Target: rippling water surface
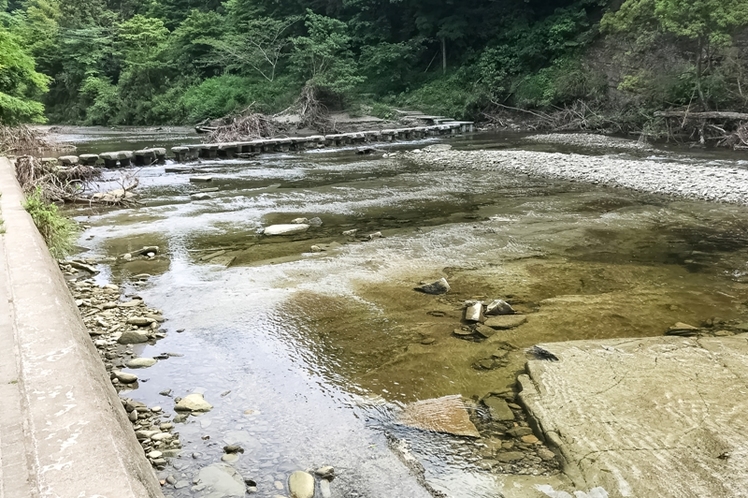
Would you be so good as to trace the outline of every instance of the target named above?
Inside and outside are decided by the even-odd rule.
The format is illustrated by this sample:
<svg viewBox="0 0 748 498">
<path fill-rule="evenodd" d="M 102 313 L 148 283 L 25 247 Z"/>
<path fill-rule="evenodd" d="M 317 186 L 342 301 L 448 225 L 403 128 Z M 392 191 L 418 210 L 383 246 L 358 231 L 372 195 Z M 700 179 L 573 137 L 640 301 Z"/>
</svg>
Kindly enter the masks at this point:
<svg viewBox="0 0 748 498">
<path fill-rule="evenodd" d="M 675 321 L 699 325 L 716 317 L 729 325 L 747 320 L 748 212 L 744 207 L 694 202 L 495 172 L 416 167 L 397 157 L 357 156 L 354 150 L 259 156 L 253 160 L 207 161 L 191 164 L 195 172 L 165 173 L 165 165 L 108 172 L 100 188 L 116 188 L 123 174 L 139 176 L 143 207 L 124 209 L 78 209 L 74 214 L 86 227 L 80 239 L 81 255 L 117 256 L 146 245 L 160 245 L 163 254 L 153 261 L 117 262 L 101 277 L 119 283 L 165 312 L 168 338 L 138 351 L 145 356 L 169 352 L 182 353 L 137 374 L 145 380 L 131 397 L 172 410 L 173 400 L 158 393 L 170 388 L 177 397 L 202 389 L 214 410 L 178 426 L 185 450 L 162 475 L 175 474 L 191 478 L 199 468 L 221 459 L 223 445 L 239 442 L 246 450 L 234 466 L 258 483 L 258 496 L 274 496 L 291 471 L 333 464 L 339 477 L 332 483 L 333 497 L 430 497 L 429 487 L 453 497 L 492 497 L 515 488 L 530 496 L 534 483 L 557 483 L 558 476 L 504 476 L 485 464 L 485 441 L 407 429 L 396 423 L 397 414 L 409 402 L 457 394 L 475 402 L 489 393 L 511 390 L 525 360 L 524 349 L 540 342 L 662 335 Z M 526 324 L 481 342 L 460 340 L 451 334 L 460 324 L 464 299 L 506 299 L 529 318 Z M 82 152 L 195 141 L 189 131 L 114 132 L 77 130 L 66 133 Z M 513 135 L 480 135 L 454 140 L 455 147 L 564 150 L 556 145 L 526 144 Z M 316 215 L 325 223 L 300 236 L 271 238 L 257 235 L 258 228 Z M 453 290 L 441 297 L 415 293 L 413 286 L 446 276 Z M 506 363 L 493 369 L 479 366 L 505 344 L 513 346 Z M 665 149 L 625 155 L 660 160 L 680 157 L 681 151 Z M 741 166 L 731 154 L 717 157 L 702 153 L 691 161 Z M 383 238 L 365 241 L 341 233 L 354 228 L 363 235 L 382 231 Z M 411 456 L 422 465 L 427 486 L 403 461 Z M 190 200 L 202 188 L 219 188 L 209 200 Z M 144 272 L 153 276 L 144 283 L 133 283 L 130 277 Z M 214 178 L 209 184 L 189 181 L 197 173 Z M 194 496 L 189 487 L 167 492 L 175 496 Z"/>
</svg>

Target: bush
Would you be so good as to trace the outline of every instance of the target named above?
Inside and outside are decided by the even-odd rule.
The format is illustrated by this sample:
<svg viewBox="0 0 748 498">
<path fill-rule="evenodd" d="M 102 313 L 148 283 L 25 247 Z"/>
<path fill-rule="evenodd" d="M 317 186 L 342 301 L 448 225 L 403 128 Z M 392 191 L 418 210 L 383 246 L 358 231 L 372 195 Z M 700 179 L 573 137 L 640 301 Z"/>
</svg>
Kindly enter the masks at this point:
<svg viewBox="0 0 748 498">
<path fill-rule="evenodd" d="M 188 121 L 197 122 L 206 119 L 218 118 L 243 109 L 254 103 L 259 104 L 258 110 L 269 113 L 279 111 L 290 105 L 298 94 L 299 89 L 292 80 L 285 78 L 276 78 L 273 82 L 252 78 L 233 75 L 224 75 L 205 80 L 201 84 L 188 88 L 181 99 L 181 104 L 184 108 Z"/>
<path fill-rule="evenodd" d="M 63 257 L 69 253 L 73 245 L 74 237 L 77 231 L 77 226 L 74 221 L 60 214 L 59 210 L 57 205 L 45 201 L 42 194 L 41 188 L 37 188 L 32 194 L 28 196 L 23 205 L 32 218 L 40 233 L 44 239 L 52 255 L 57 258 Z"/>
<path fill-rule="evenodd" d="M 567 104 L 580 99 L 588 101 L 596 101 L 605 97 L 607 83 L 604 75 L 594 72 L 579 61 L 571 59 L 561 59 L 556 61 L 549 67 L 544 68 L 536 73 L 523 77 L 515 83 L 513 90 L 515 104 L 521 107 L 547 107 Z"/>
<path fill-rule="evenodd" d="M 466 119 L 471 117 L 481 105 L 485 97 L 476 84 L 472 83 L 465 70 L 463 69 L 449 75 L 443 76 L 426 83 L 412 92 L 401 95 L 398 100 L 402 105 L 409 106 L 421 111 L 440 114 L 457 119 Z"/>
</svg>

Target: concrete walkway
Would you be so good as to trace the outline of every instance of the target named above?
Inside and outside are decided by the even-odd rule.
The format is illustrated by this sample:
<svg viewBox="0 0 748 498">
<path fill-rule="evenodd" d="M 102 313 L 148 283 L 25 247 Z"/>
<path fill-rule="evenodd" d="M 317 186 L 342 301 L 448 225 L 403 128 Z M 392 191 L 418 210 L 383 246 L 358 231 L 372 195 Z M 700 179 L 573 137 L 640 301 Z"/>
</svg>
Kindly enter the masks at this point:
<svg viewBox="0 0 748 498">
<path fill-rule="evenodd" d="M 6 233 L 0 237 L 0 347 L 3 357 L 0 363 L 0 498 L 59 497 L 82 498 L 162 497 L 160 486 L 135 437 L 125 412 L 83 324 L 59 270 L 22 205 L 23 196 L 15 179 L 13 167 L 7 159 L 0 157 L 0 208 Z"/>
<path fill-rule="evenodd" d="M 520 377 L 522 388 L 521 398 L 552 445 L 557 447 L 566 463 L 565 469 L 579 490 L 602 485 L 612 497 L 656 497 L 731 498 L 748 496 L 748 339 L 743 335 L 727 338 L 685 338 L 673 337 L 546 344 L 541 346 L 556 355 L 561 361 L 529 360 L 527 374 Z"/>
</svg>

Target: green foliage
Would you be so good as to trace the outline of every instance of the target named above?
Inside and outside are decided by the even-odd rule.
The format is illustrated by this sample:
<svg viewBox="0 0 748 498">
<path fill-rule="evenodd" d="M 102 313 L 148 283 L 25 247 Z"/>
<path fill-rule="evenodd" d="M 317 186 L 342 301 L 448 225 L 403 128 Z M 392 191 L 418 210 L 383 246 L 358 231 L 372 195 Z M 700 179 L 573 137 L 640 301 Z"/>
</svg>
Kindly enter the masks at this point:
<svg viewBox="0 0 748 498">
<path fill-rule="evenodd" d="M 37 100 L 43 93 L 47 91 L 49 78 L 35 71 L 35 61 L 20 46 L 17 38 L 4 28 L 0 26 L 0 125 L 13 125 L 25 122 L 33 122 L 40 123 L 45 121 L 43 105 Z"/>
<path fill-rule="evenodd" d="M 61 258 L 68 254 L 73 246 L 75 236 L 77 232 L 77 226 L 75 222 L 60 213 L 57 205 L 45 201 L 40 188 L 37 188 L 25 201 L 23 206 L 30 215 L 47 245 L 52 255 L 57 258 Z"/>
<path fill-rule="evenodd" d="M 542 107 L 559 106 L 579 99 L 592 100 L 601 100 L 605 95 L 607 83 L 603 75 L 595 72 L 574 59 L 557 59 L 551 66 L 542 69 L 536 73 L 526 76 L 518 81 L 514 87 L 514 95 L 515 103 L 523 107 Z"/>
<path fill-rule="evenodd" d="M 398 100 L 402 105 L 432 113 L 463 119 L 472 116 L 475 111 L 481 107 L 483 96 L 475 84 L 471 83 L 472 78 L 463 70 L 448 75 L 435 78 L 412 91 L 401 96 Z"/>
<path fill-rule="evenodd" d="M 335 19 L 316 14 L 309 9 L 305 22 L 309 35 L 292 38 L 293 48 L 290 60 L 298 75 L 312 86 L 338 94 L 345 94 L 364 81 L 364 77 L 360 73 L 351 48 L 351 40 L 345 23 Z"/>
<path fill-rule="evenodd" d="M 289 78 L 277 78 L 272 84 L 262 79 L 231 75 L 225 75 L 204 80 L 200 85 L 189 88 L 181 98 L 181 104 L 185 110 L 187 119 L 191 122 L 196 122 L 208 118 L 217 118 L 243 109 L 252 104 L 259 104 L 257 109 L 267 112 L 279 111 L 287 107 L 298 93 L 300 88 L 293 83 Z"/>
</svg>

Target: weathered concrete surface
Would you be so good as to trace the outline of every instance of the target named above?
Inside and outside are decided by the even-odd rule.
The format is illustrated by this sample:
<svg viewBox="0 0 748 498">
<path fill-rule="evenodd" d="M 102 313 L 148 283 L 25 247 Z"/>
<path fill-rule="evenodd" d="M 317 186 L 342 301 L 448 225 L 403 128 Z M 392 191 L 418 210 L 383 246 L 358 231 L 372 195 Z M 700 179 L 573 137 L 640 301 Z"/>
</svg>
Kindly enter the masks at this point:
<svg viewBox="0 0 748 498">
<path fill-rule="evenodd" d="M 726 338 L 690 338 L 664 337 L 641 339 L 567 342 L 541 345 L 559 358 L 558 362 L 531 359 L 527 366 L 528 374 L 520 377 L 522 388 L 521 399 L 550 442 L 557 447 L 565 460 L 567 472 L 578 488 L 604 487 L 612 497 L 748 497 L 748 338 L 740 336 Z"/>
<path fill-rule="evenodd" d="M 22 195 L 14 176 L 13 167 L 7 159 L 0 157 L 0 207 L 6 233 L 0 237 L 0 349 L 3 353 L 0 370 L 0 498 L 56 497 L 79 497 L 122 498 L 163 497 L 159 484 L 136 439 L 121 403 L 92 344 L 58 268 L 22 205 Z"/>
</svg>

